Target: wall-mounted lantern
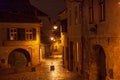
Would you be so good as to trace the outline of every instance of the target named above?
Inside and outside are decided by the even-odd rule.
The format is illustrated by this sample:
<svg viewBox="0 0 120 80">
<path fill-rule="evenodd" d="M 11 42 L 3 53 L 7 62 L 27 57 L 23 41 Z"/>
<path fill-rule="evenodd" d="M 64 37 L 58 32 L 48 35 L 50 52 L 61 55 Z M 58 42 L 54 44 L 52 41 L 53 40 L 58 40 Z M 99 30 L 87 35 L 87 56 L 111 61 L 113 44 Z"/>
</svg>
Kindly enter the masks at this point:
<svg viewBox="0 0 120 80">
<path fill-rule="evenodd" d="M 90 28 L 90 31 L 94 33 L 95 34 L 97 34 L 97 31 L 98 27 L 96 23 L 94 26 Z"/>
</svg>

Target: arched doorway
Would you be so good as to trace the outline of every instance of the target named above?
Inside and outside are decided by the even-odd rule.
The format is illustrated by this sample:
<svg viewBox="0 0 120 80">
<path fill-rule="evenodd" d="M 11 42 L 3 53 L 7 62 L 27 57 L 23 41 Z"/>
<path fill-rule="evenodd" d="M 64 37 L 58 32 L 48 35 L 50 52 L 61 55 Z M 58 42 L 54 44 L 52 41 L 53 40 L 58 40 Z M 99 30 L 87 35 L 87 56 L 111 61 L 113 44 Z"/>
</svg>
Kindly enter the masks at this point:
<svg viewBox="0 0 120 80">
<path fill-rule="evenodd" d="M 93 48 L 93 52 L 91 56 L 91 60 L 90 69 L 90 80 L 105 80 L 106 74 L 106 58 L 105 53 L 103 49 L 100 45 L 95 45 Z"/>
<path fill-rule="evenodd" d="M 29 65 L 27 64 L 31 61 L 29 53 L 25 50 L 20 48 L 18 49 L 16 49 L 11 52 L 8 57 L 8 65 L 9 63 L 11 67 L 24 67 Z"/>
</svg>

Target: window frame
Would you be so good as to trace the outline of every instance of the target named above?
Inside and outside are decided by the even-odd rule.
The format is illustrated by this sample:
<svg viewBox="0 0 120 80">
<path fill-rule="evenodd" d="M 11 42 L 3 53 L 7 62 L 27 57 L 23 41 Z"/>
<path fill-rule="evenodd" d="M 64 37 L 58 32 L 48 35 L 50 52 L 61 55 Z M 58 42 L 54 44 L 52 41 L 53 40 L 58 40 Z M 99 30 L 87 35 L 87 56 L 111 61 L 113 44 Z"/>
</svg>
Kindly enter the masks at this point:
<svg viewBox="0 0 120 80">
<path fill-rule="evenodd" d="M 8 30 L 9 34 L 8 37 L 9 35 L 9 40 L 12 41 L 14 41 L 18 39 L 18 38 L 17 34 L 18 36 L 17 32 L 17 28 L 9 28 L 9 32 Z"/>
<path fill-rule="evenodd" d="M 74 12 L 75 18 L 75 25 L 77 25 L 79 21 L 78 20 L 78 7 L 76 5 L 75 8 Z"/>
<path fill-rule="evenodd" d="M 69 26 L 71 26 L 71 21 L 72 23 L 71 19 L 72 21 L 72 12 L 73 11 L 69 10 Z"/>
<path fill-rule="evenodd" d="M 94 21 L 94 15 L 93 4 L 93 0 L 89 0 L 89 22 L 91 25 Z"/>
<path fill-rule="evenodd" d="M 83 8 L 82 3 L 80 3 L 79 6 L 79 23 L 82 24 L 82 20 Z"/>
<path fill-rule="evenodd" d="M 26 28 L 25 31 L 25 40 L 33 40 L 33 29 L 31 28 Z"/>
<path fill-rule="evenodd" d="M 7 40 L 12 41 L 21 41 L 32 40 L 36 40 L 36 29 L 34 28 L 8 28 L 7 31 Z"/>
<path fill-rule="evenodd" d="M 105 0 L 99 0 L 99 18 L 100 22 L 103 21 L 105 21 Z"/>
</svg>

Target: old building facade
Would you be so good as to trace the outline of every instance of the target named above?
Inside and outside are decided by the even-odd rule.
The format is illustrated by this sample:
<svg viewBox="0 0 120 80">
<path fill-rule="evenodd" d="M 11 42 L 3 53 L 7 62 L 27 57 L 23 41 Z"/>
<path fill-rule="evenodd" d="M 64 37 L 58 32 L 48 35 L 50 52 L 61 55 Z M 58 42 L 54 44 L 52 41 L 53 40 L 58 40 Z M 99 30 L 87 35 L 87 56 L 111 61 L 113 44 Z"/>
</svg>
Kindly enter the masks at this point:
<svg viewBox="0 0 120 80">
<path fill-rule="evenodd" d="M 48 16 L 37 9 L 33 6 L 29 4 L 28 0 L 25 1 L 23 1 L 24 5 L 18 5 L 20 6 L 15 5 L 20 9 L 12 8 L 9 10 L 0 10 L 0 52 L 1 50 L 0 57 L 0 68 L 4 68 L 19 67 L 33 66 L 38 64 L 40 63 L 42 58 L 41 49 L 40 32 L 40 28 L 42 25 L 42 23 L 40 19 L 38 19 L 38 16 Z M 21 7 L 21 6 L 22 6 L 22 10 Z"/>
<path fill-rule="evenodd" d="M 67 56 L 64 60 L 66 67 L 66 68 L 75 70 L 76 71 L 82 75 L 83 80 L 110 80 L 110 79 L 114 80 L 118 80 L 120 79 L 119 57 L 119 52 L 120 48 L 119 43 L 119 35 L 120 35 L 119 31 L 120 21 L 119 23 L 120 12 L 119 7 L 120 9 L 120 4 L 119 0 L 114 1 L 110 0 L 66 0 L 67 4 L 67 19 L 66 17 L 68 23 L 67 24 L 67 31 L 65 39 L 68 39 L 66 40 L 68 48 L 68 51 L 65 52 L 66 57 Z M 78 25 L 76 24 L 78 21 Z M 68 61 L 67 59 L 68 56 Z"/>
</svg>

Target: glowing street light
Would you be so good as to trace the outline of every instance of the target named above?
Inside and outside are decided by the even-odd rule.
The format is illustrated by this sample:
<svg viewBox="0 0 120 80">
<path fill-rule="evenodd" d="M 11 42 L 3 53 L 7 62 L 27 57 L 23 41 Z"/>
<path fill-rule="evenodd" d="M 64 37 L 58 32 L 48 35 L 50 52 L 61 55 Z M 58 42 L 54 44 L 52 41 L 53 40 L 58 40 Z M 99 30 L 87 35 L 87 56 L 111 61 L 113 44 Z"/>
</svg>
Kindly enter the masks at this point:
<svg viewBox="0 0 120 80">
<path fill-rule="evenodd" d="M 55 25 L 53 27 L 55 30 L 59 27 Z"/>
<path fill-rule="evenodd" d="M 50 37 L 51 41 L 55 41 L 55 38 L 54 37 Z"/>
</svg>

